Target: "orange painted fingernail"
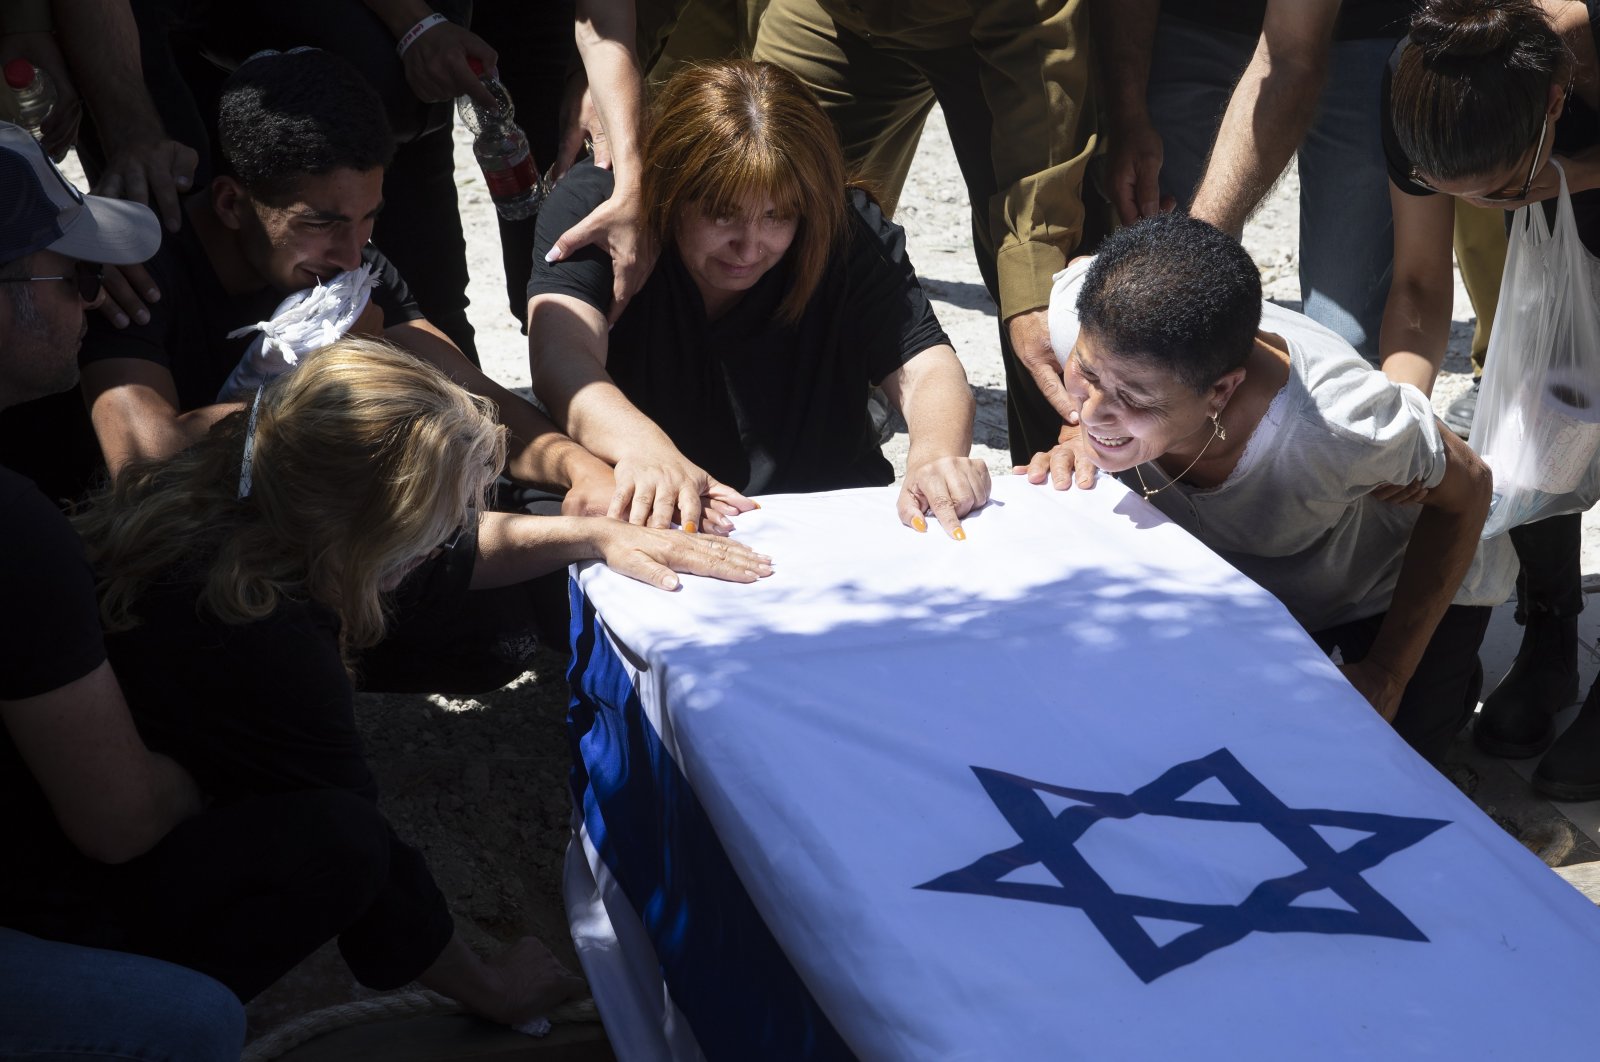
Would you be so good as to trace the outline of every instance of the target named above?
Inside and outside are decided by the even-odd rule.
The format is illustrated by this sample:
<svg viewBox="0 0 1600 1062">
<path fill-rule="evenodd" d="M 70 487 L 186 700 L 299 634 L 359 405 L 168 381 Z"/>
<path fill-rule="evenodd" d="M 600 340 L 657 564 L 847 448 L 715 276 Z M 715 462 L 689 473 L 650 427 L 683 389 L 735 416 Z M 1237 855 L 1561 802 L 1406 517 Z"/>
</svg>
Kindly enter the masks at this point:
<svg viewBox="0 0 1600 1062">
<path fill-rule="evenodd" d="M 762 508 L 759 502 L 752 502 L 752 508 L 758 510 Z"/>
<path fill-rule="evenodd" d="M 964 530 L 958 527 L 952 534 L 952 537 L 956 540 L 961 541 L 965 541 L 966 537 Z"/>
<path fill-rule="evenodd" d="M 693 534 L 697 532 L 696 524 L 692 521 L 683 523 L 683 530 L 688 533 Z"/>
<path fill-rule="evenodd" d="M 913 518 L 912 525 L 915 530 L 919 532 L 926 532 L 927 526 L 924 520 L 920 515 Z"/>
</svg>

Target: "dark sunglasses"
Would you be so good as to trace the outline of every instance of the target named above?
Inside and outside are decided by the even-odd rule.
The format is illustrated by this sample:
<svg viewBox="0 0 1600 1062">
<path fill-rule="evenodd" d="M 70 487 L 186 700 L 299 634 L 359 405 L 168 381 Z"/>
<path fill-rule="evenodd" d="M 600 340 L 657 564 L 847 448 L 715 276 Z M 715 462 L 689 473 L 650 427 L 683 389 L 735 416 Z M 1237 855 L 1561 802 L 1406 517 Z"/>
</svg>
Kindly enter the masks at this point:
<svg viewBox="0 0 1600 1062">
<path fill-rule="evenodd" d="M 98 298 L 102 290 L 103 267 L 98 264 L 79 261 L 75 263 L 73 275 L 58 275 L 0 278 L 0 283 L 41 282 L 46 281 L 67 281 L 75 283 L 80 298 L 87 303 L 92 303 Z"/>
</svg>

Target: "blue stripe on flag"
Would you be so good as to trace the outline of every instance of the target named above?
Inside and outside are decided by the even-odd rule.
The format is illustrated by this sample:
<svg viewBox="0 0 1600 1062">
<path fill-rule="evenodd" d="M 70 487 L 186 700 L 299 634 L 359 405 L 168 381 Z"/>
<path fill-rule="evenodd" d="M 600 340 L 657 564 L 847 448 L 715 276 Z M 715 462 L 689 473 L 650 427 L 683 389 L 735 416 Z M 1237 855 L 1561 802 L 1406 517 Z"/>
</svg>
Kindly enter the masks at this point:
<svg viewBox="0 0 1600 1062">
<path fill-rule="evenodd" d="M 568 676 L 573 693 L 567 720 L 572 752 L 571 785 L 593 845 L 640 916 L 653 943 L 673 1002 L 688 1020 L 706 1059 L 850 1059 L 854 1057 L 789 963 L 747 895 L 700 804 L 646 716 L 625 666 L 599 631 L 595 611 L 574 580 L 570 581 L 573 657 Z"/>
</svg>

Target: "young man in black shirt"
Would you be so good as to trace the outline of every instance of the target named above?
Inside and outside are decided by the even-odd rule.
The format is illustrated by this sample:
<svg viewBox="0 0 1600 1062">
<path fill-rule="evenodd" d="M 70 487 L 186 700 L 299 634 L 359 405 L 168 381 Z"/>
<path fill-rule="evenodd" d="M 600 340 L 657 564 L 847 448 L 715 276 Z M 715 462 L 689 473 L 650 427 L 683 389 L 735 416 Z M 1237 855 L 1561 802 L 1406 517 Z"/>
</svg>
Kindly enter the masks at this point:
<svg viewBox="0 0 1600 1062">
<path fill-rule="evenodd" d="M 486 378 L 420 311 L 400 275 L 368 240 L 383 203 L 383 176 L 394 147 L 380 98 L 348 63 L 327 51 L 267 53 L 245 63 L 227 80 L 219 106 L 218 141 L 226 170 L 184 204 L 187 223 L 168 239 L 148 268 L 163 297 L 148 307 L 150 321 L 119 328 L 102 320 L 93 321 L 82 354 L 84 394 L 107 466 L 114 477 L 130 459 L 165 456 L 182 448 L 237 406 L 217 403 L 217 393 L 253 339 L 233 332 L 270 318 L 282 298 L 367 263 L 379 281 L 366 313 L 352 329 L 390 342 L 436 365 L 464 387 L 495 401 L 512 437 L 507 473 L 519 481 L 565 487 L 570 481 L 569 463 L 594 459 L 561 437 L 537 409 Z"/>
<path fill-rule="evenodd" d="M 0 837 L 11 857 L 0 881 L 0 926 L 15 927 L 41 854 L 56 849 L 71 859 L 116 864 L 142 856 L 201 806 L 193 778 L 172 760 L 149 750 L 136 730 L 102 642 L 94 583 L 77 538 L 59 511 L 26 479 L 0 465 L 0 584 L 7 588 L 0 623 L 0 742 Z M 98 262 L 137 263 L 150 255 L 161 238 L 156 217 L 143 205 L 82 196 L 61 177 L 25 130 L 0 122 L 0 181 L 9 199 L 0 209 L 0 408 L 70 388 L 77 379 L 76 352 L 84 329 L 85 309 L 99 299 Z M 0 1016 L 0 1055 L 59 1050 L 95 1058 L 111 1044 L 130 1054 L 153 1050 L 162 1057 L 236 1058 L 243 1035 L 243 1012 L 222 986 L 197 973 L 152 960 L 44 941 L 7 927 L 0 930 L 0 979 L 8 985 Z"/>
</svg>

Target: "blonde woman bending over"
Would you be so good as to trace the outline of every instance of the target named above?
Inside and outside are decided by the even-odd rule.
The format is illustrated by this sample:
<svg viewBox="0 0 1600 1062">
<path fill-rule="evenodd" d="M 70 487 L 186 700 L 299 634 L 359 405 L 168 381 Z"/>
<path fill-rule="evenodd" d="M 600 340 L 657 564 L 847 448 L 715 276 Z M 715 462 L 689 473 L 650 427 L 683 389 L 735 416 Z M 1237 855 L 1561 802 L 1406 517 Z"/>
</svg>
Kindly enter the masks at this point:
<svg viewBox="0 0 1600 1062">
<path fill-rule="evenodd" d="M 159 462 L 131 466 L 77 521 L 101 587 L 107 649 L 146 742 L 185 766 L 211 801 L 208 811 L 181 824 L 141 859 L 116 866 L 93 865 L 66 846 L 43 855 L 38 904 L 51 908 L 66 932 L 207 971 L 247 1000 L 334 936 L 358 981 L 382 990 L 418 980 L 491 1019 L 518 1024 L 582 988 L 537 939 L 526 938 L 492 960 L 482 960 L 462 941 L 421 854 L 398 839 L 376 807 L 377 789 L 361 751 L 353 710 L 351 670 L 359 671 L 359 652 L 384 638 L 393 593 L 402 586 L 444 594 L 510 583 L 589 557 L 668 590 L 682 571 L 748 583 L 771 572 L 767 559 L 728 539 L 667 533 L 600 518 L 547 518 L 483 512 L 483 497 L 504 459 L 504 439 L 489 404 L 450 383 L 436 370 L 381 343 L 348 339 L 312 356 L 189 449 Z"/>
</svg>

